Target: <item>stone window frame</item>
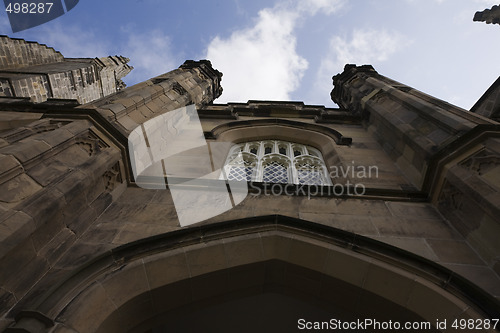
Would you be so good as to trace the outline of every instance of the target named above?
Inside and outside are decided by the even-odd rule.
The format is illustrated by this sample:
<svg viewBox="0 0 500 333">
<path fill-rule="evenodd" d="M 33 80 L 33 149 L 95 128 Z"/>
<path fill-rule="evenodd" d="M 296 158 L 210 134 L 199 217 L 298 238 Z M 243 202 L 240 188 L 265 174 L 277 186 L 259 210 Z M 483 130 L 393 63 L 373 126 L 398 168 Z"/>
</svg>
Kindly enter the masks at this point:
<svg viewBox="0 0 500 333">
<path fill-rule="evenodd" d="M 242 181 L 245 176 L 247 181 L 264 182 L 266 177 L 265 170 L 266 166 L 278 163 L 286 167 L 286 181 L 283 179 L 274 181 L 273 183 L 282 183 L 306 185 L 315 185 L 328 186 L 332 185 L 322 154 L 319 150 L 311 146 L 295 142 L 275 139 L 263 139 L 265 140 L 248 141 L 234 144 L 230 149 L 224 164 L 224 171 L 221 176 L 221 179 L 236 180 Z M 317 181 L 313 181 L 304 180 L 304 177 L 300 177 L 299 171 L 310 171 L 317 174 L 311 177 Z M 299 169 L 298 167 L 305 164 L 313 168 Z"/>
</svg>

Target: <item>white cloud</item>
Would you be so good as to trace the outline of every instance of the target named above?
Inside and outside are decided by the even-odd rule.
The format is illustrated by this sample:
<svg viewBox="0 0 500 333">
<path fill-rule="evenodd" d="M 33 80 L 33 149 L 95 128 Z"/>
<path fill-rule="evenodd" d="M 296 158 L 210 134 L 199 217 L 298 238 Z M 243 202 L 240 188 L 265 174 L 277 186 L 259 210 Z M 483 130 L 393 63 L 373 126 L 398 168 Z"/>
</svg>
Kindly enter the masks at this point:
<svg viewBox="0 0 500 333">
<path fill-rule="evenodd" d="M 297 88 L 304 71 L 308 65 L 307 61 L 295 52 L 296 40 L 292 33 L 295 19 L 291 13 L 287 12 L 276 13 L 266 9 L 259 12 L 259 19 L 256 25 L 252 28 L 235 32 L 226 40 L 217 37 L 212 40 L 207 51 L 207 58 L 211 60 L 214 66 L 224 73 L 223 80 L 224 93 L 217 102 L 240 101 L 245 101 L 249 99 L 288 99 L 290 92 Z"/>
<path fill-rule="evenodd" d="M 408 44 L 405 39 L 401 34 L 394 32 L 371 30 L 354 30 L 352 38 L 349 42 L 338 36 L 334 36 L 330 41 L 330 51 L 334 51 L 336 63 L 359 63 L 379 61 L 385 61 L 403 45 Z M 322 60 L 326 65 L 332 58 L 330 58 Z"/>
<path fill-rule="evenodd" d="M 223 95 L 216 101 L 222 103 L 232 101 L 246 101 L 250 99 L 261 99 L 288 100 L 291 92 L 297 89 L 308 65 L 308 61 L 298 54 L 296 50 L 296 38 L 294 34 L 294 29 L 299 19 L 305 15 L 313 15 L 320 10 L 325 13 L 332 13 L 340 7 L 341 0 L 309 0 L 297 2 L 281 2 L 274 7 L 261 10 L 253 27 L 233 32 L 229 38 L 225 39 L 218 36 L 213 39 L 208 46 L 206 58 L 211 60 L 215 68 L 223 72 Z"/>
<path fill-rule="evenodd" d="M 303 0 L 299 1 L 297 5 L 300 12 L 307 13 L 313 16 L 317 14 L 320 10 L 323 14 L 329 15 L 334 13 L 344 6 L 346 0 Z"/>
<path fill-rule="evenodd" d="M 374 30 L 353 30 L 352 39 L 348 40 L 344 37 L 334 36 L 330 39 L 328 52 L 322 59 L 316 77 L 313 94 L 312 98 L 320 98 L 328 95 L 332 87 L 330 78 L 333 73 L 341 73 L 345 64 L 354 64 L 358 65 L 369 64 L 376 66 L 377 63 L 387 61 L 391 55 L 411 43 L 400 33 Z"/>
<path fill-rule="evenodd" d="M 134 67 L 133 71 L 125 77 L 124 81 L 129 85 L 144 81 L 172 70 L 180 65 L 179 61 L 174 54 L 172 49 L 171 40 L 169 36 L 160 31 L 156 30 L 141 34 L 131 33 L 126 44 L 122 49 L 123 56 L 131 59 L 129 64 Z"/>
</svg>

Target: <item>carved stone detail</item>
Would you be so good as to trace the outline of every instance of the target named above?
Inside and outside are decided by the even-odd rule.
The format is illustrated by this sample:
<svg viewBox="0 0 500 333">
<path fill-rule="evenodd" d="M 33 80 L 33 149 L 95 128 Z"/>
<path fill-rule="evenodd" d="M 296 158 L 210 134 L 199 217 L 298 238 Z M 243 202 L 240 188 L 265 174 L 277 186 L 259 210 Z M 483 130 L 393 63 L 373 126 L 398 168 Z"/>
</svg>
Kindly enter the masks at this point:
<svg viewBox="0 0 500 333">
<path fill-rule="evenodd" d="M 471 156 L 465 160 L 458 164 L 459 165 L 475 173 L 480 176 L 497 166 L 500 165 L 500 157 L 487 149 L 484 149 L 479 152 Z"/>
<path fill-rule="evenodd" d="M 186 89 L 181 86 L 178 82 L 174 82 L 172 89 L 180 95 L 182 96 L 183 95 L 187 94 L 187 93 Z"/>
<path fill-rule="evenodd" d="M 95 153 L 101 150 L 109 147 L 109 145 L 104 141 L 96 134 L 92 131 L 88 131 L 86 136 L 78 138 L 77 139 L 76 144 L 86 151 L 88 153 L 89 157 L 93 155 Z"/>
<path fill-rule="evenodd" d="M 465 199 L 464 194 L 460 190 L 450 183 L 446 182 L 443 187 L 438 199 L 438 205 L 446 207 L 452 210 L 459 210 L 463 207 L 464 199 Z"/>
<path fill-rule="evenodd" d="M 111 169 L 107 171 L 103 174 L 103 178 L 105 183 L 105 189 L 107 192 L 111 192 L 116 186 L 117 183 L 121 183 L 123 180 L 120 170 L 120 165 L 118 161 Z"/>
<path fill-rule="evenodd" d="M 81 148 L 86 151 L 89 157 L 93 155 L 95 152 L 99 150 L 98 146 L 95 141 L 83 139 L 76 142 L 77 145 Z"/>
<path fill-rule="evenodd" d="M 199 78 L 204 81 L 211 80 L 209 76 L 208 78 L 208 75 L 201 70 L 198 70 L 196 71 Z"/>
</svg>

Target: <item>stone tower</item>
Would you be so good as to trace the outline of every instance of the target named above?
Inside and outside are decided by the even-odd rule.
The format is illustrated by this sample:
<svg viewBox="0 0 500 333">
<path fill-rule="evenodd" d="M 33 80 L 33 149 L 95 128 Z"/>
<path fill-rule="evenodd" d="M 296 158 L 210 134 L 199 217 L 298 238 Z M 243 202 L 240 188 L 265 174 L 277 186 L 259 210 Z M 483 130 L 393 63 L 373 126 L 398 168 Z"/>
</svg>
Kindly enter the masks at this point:
<svg viewBox="0 0 500 333">
<path fill-rule="evenodd" d="M 380 323 L 427 323 L 436 331 L 445 319 L 449 327 L 456 320 L 500 318 L 500 251 L 498 240 L 500 233 L 500 124 L 492 117 L 469 112 L 380 75 L 370 66 L 347 65 L 342 73 L 335 76 L 332 97 L 340 109 L 288 101 L 249 101 L 245 103 L 213 104 L 222 91 L 220 74 L 207 60 L 187 61 L 175 70 L 82 105 L 66 99 L 50 99 L 40 104 L 15 95 L 0 98 L 0 268 L 0 329 L 6 332 L 59 333 L 66 332 L 263 331 L 299 331 L 311 326 L 370 319 Z M 200 188 L 215 186 L 229 197 L 224 203 L 216 190 L 201 200 L 191 200 L 188 209 L 208 218 L 181 225 L 178 197 L 175 192 L 180 188 L 185 198 L 192 199 Z M 182 124 L 190 124 L 187 133 L 195 133 L 198 145 L 189 146 L 172 157 L 181 167 L 171 172 L 171 156 L 155 159 L 183 131 Z M 208 176 L 196 186 L 178 176 L 184 173 L 205 172 Z M 139 182 L 137 166 L 143 157 L 155 172 Z M 232 185 L 234 181 L 245 184 L 246 195 L 240 198 Z M 220 214 L 209 214 L 223 204 L 234 207 Z M 130 142 L 140 142 L 142 152 L 134 151 Z M 194 104 L 196 115 L 186 112 Z M 115 74 L 128 70 L 114 67 Z"/>
<path fill-rule="evenodd" d="M 65 58 L 52 48 L 33 42 L 28 42 L 21 39 L 14 39 L 0 35 L 0 96 L 29 98 L 34 102 L 40 103 L 49 99 L 75 99 L 82 105 L 109 95 L 124 87 L 124 83 L 120 80 L 134 68 L 127 65 L 129 59 L 119 56 L 113 56 L 102 58 Z"/>
</svg>

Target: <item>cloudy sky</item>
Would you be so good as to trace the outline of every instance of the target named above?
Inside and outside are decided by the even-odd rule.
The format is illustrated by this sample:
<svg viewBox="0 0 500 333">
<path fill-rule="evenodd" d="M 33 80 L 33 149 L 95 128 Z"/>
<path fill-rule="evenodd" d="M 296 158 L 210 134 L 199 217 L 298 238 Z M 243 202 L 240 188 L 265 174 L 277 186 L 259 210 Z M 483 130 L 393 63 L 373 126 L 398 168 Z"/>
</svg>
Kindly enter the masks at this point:
<svg viewBox="0 0 500 333">
<path fill-rule="evenodd" d="M 98 57 L 117 54 L 128 57 L 135 68 L 124 81 L 131 85 L 176 68 L 187 59 L 210 59 L 215 68 L 223 72 L 223 95 L 215 102 L 246 101 L 250 99 L 295 100 L 335 107 L 328 95 L 332 88 L 331 76 L 342 71 L 345 63 L 370 64 L 381 74 L 464 108 L 469 109 L 500 74 L 500 26 L 471 21 L 474 13 L 499 3 L 492 0 L 219 0 L 103 0 L 80 0 L 79 4 L 65 15 L 40 26 L 13 34 L 4 11 L 0 14 L 0 34 L 37 41 L 53 47 L 67 57 Z"/>
</svg>

